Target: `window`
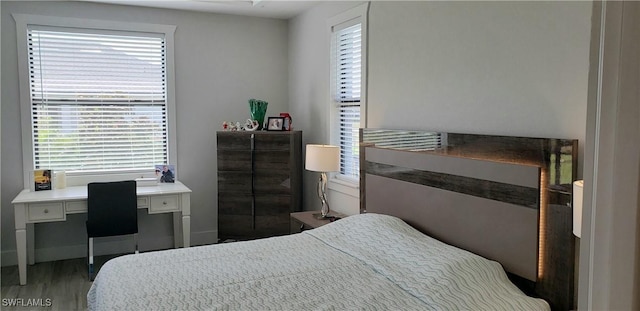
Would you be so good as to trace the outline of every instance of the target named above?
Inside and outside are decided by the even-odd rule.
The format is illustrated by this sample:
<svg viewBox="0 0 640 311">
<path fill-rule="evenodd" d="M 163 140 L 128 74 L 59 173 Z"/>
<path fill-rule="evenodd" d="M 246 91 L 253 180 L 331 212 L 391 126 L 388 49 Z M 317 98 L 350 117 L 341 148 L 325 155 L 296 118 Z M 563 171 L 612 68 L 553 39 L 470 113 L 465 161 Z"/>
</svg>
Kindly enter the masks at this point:
<svg viewBox="0 0 640 311">
<path fill-rule="evenodd" d="M 156 163 L 167 163 L 167 128 L 166 111 L 164 42 L 163 38 L 119 34 L 111 35 L 70 31 L 62 29 L 29 27 L 28 35 L 31 106 L 32 113 L 31 128 L 35 169 L 48 168 L 56 170 L 80 171 L 125 170 L 150 168 Z"/>
<path fill-rule="evenodd" d="M 331 29 L 332 42 L 331 49 L 332 60 L 331 65 L 332 122 L 331 129 L 332 143 L 340 146 L 340 170 L 336 177 L 356 184 L 359 179 L 359 128 L 364 127 L 366 84 L 366 5 L 361 5 L 333 19 Z"/>
<path fill-rule="evenodd" d="M 26 62 L 21 64 L 28 73 L 25 78 L 21 74 L 21 88 L 26 88 L 29 93 L 22 92 L 23 118 L 23 132 L 26 130 L 25 168 L 62 170 L 78 175 L 115 173 L 136 174 L 152 171 L 155 164 L 176 163 L 170 142 L 173 138 L 173 101 L 169 93 L 172 86 L 172 47 L 172 27 L 169 36 L 164 32 L 135 31 L 119 29 L 70 27 L 68 21 L 62 25 L 47 25 L 39 22 L 29 23 L 32 16 L 17 16 L 18 34 L 24 38 Z"/>
</svg>

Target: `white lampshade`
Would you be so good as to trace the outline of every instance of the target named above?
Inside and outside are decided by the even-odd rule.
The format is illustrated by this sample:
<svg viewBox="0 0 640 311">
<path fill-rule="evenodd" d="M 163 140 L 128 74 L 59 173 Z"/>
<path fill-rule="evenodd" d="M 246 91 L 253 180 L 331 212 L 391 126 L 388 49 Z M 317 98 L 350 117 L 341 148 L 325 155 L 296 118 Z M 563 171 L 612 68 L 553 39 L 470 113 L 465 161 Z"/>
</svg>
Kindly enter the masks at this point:
<svg viewBox="0 0 640 311">
<path fill-rule="evenodd" d="M 339 170 L 339 147 L 330 145 L 321 145 L 308 144 L 306 147 L 306 158 L 305 167 L 307 170 L 321 172 L 333 172 Z"/>
<path fill-rule="evenodd" d="M 572 203 L 573 211 L 573 234 L 580 239 L 581 235 L 582 211 L 583 201 L 583 184 L 584 184 L 583 180 L 578 180 L 573 183 L 573 205 Z"/>
</svg>

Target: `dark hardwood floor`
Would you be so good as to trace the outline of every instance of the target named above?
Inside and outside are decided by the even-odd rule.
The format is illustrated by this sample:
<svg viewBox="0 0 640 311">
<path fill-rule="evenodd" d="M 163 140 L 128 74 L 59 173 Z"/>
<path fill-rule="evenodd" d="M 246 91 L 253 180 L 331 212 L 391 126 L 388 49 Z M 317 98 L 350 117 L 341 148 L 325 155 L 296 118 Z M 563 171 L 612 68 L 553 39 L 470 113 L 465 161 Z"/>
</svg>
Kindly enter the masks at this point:
<svg viewBox="0 0 640 311">
<path fill-rule="evenodd" d="M 37 263 L 27 268 L 27 285 L 19 286 L 18 266 L 2 267 L 0 276 L 1 290 L 0 310 L 59 310 L 63 311 L 88 309 L 86 295 L 91 285 L 87 272 L 86 258 L 79 258 L 59 261 Z M 112 255 L 108 256 L 97 256 L 94 260 L 97 270 L 108 260 L 119 255 Z"/>
</svg>

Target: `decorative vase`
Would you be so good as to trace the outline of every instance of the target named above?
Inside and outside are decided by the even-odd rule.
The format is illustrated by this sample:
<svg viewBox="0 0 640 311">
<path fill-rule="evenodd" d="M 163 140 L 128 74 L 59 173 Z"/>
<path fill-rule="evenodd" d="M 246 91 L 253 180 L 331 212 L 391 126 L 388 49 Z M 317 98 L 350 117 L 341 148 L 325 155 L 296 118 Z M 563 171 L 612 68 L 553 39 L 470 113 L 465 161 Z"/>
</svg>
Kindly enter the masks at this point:
<svg viewBox="0 0 640 311">
<path fill-rule="evenodd" d="M 250 116 L 251 120 L 253 120 L 257 121 L 258 125 L 258 126 L 257 130 L 261 130 L 263 128 L 264 118 L 265 117 L 268 104 L 268 102 L 260 100 L 252 99 L 249 100 Z"/>
</svg>

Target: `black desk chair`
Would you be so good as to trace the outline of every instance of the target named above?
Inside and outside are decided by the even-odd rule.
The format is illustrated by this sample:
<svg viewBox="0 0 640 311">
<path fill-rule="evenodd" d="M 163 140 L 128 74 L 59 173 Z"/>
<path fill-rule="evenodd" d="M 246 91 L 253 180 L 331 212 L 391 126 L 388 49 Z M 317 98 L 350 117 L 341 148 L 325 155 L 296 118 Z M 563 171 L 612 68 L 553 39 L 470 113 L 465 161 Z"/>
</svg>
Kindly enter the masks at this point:
<svg viewBox="0 0 640 311">
<path fill-rule="evenodd" d="M 137 205 L 136 182 L 132 181 L 106 182 L 97 182 L 88 184 L 88 219 L 86 223 L 88 239 L 88 270 L 89 278 L 92 282 L 94 278 L 93 271 L 93 238 L 134 234 L 135 253 L 138 253 L 138 246 L 137 235 L 138 231 L 137 214 Z"/>
</svg>

